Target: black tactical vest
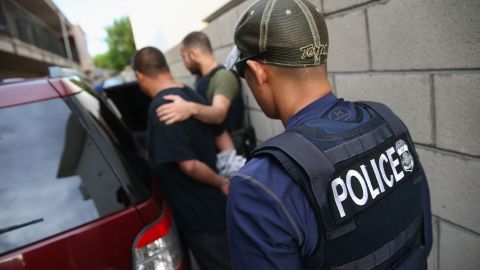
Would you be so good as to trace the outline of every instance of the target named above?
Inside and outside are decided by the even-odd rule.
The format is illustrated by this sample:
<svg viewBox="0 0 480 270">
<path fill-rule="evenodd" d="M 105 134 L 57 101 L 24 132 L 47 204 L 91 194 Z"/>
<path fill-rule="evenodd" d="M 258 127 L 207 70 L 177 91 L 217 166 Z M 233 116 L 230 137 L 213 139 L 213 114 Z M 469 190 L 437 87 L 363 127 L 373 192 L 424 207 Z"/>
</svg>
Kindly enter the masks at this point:
<svg viewBox="0 0 480 270">
<path fill-rule="evenodd" d="M 292 128 L 260 145 L 249 158 L 266 155 L 276 159 L 295 182 L 302 188 L 316 216 L 319 238 L 315 252 L 308 258 L 302 258 L 304 269 L 334 269 L 338 270 L 371 269 L 426 269 L 427 248 L 425 248 L 422 202 L 422 181 L 427 181 L 408 131 L 400 119 L 383 104 L 370 102 L 356 103 L 362 108 L 361 113 L 370 113 L 371 119 L 346 132 L 334 134 L 323 132 L 333 125 L 339 123 L 328 119 L 318 119 L 311 123 Z"/>
<path fill-rule="evenodd" d="M 231 100 L 230 106 L 223 124 L 225 129 L 231 134 L 233 132 L 242 129 L 243 125 L 244 105 L 241 91 L 242 87 L 239 77 L 235 74 L 237 79 L 238 91 L 237 95 Z M 209 84 L 211 79 L 216 73 L 218 71 L 226 68 L 222 65 L 219 65 L 198 81 L 196 85 L 196 88 L 199 94 L 203 96 L 208 101 L 207 92 Z"/>
</svg>

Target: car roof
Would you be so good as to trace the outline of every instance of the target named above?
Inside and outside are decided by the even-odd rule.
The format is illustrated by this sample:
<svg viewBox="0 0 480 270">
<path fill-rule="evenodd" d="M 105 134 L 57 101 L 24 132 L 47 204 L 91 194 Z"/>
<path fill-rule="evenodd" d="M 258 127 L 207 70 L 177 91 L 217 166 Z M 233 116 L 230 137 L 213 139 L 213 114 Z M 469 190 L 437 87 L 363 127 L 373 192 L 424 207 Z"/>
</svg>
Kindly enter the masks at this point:
<svg viewBox="0 0 480 270">
<path fill-rule="evenodd" d="M 57 78 L 53 79 L 45 78 L 39 78 L 37 79 L 31 79 L 8 83 L 0 84 L 0 108 L 8 107 L 55 98 L 68 96 L 82 91 L 82 89 L 74 84 L 68 78 Z"/>
</svg>

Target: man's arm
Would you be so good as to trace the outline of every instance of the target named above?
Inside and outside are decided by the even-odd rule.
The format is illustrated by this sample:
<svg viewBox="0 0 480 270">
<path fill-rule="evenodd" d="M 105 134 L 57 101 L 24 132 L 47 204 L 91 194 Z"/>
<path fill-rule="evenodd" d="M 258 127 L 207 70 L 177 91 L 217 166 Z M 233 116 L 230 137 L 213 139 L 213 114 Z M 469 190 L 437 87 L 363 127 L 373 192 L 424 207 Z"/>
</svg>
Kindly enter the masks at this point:
<svg viewBox="0 0 480 270">
<path fill-rule="evenodd" d="M 192 116 L 203 122 L 210 124 L 221 124 L 224 120 L 227 114 L 231 101 L 226 96 L 219 94 L 221 95 L 215 95 L 213 99 L 212 105 L 205 105 L 189 101 L 185 101 L 182 97 L 175 95 L 168 95 L 164 97 L 165 100 L 173 102 L 162 105 L 156 109 L 157 117 L 163 122 L 168 125 L 185 120 Z"/>
<path fill-rule="evenodd" d="M 217 174 L 209 167 L 204 163 L 198 160 L 186 160 L 177 162 L 180 168 L 186 175 L 195 180 L 199 182 L 213 186 L 219 188 L 226 195 L 228 194 L 229 180 L 226 178 Z"/>
<path fill-rule="evenodd" d="M 235 147 L 231 137 L 228 133 L 227 131 L 223 131 L 220 135 L 215 138 L 215 142 L 218 152 L 222 152 L 222 151 L 231 149 L 235 149 Z"/>
<path fill-rule="evenodd" d="M 275 193 L 255 178 L 245 175 L 237 174 L 231 181 L 231 186 L 227 206 L 227 232 L 229 241 L 233 269 L 283 269 L 298 270 L 303 269 L 301 263 L 301 252 L 298 241 L 303 235 L 297 225 L 298 220 L 295 216 Z"/>
<path fill-rule="evenodd" d="M 184 120 L 192 116 L 201 121 L 210 124 L 220 124 L 224 122 L 226 116 L 232 101 L 240 92 L 238 82 L 236 77 L 232 72 L 225 70 L 219 70 L 211 79 L 208 87 L 212 89 L 213 94 L 207 98 L 212 98 L 210 106 L 192 102 L 188 102 L 177 96 L 166 96 L 163 98 L 172 102 L 157 108 L 156 113 L 159 119 L 167 125 Z"/>
</svg>

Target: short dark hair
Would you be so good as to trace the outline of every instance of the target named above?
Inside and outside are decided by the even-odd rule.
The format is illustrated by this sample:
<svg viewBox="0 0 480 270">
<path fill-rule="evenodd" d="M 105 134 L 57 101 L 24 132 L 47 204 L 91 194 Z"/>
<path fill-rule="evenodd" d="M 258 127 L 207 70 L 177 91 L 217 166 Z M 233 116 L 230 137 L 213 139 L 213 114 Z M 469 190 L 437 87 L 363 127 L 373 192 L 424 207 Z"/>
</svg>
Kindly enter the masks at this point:
<svg viewBox="0 0 480 270">
<path fill-rule="evenodd" d="M 291 68 L 273 65 L 269 65 L 271 69 L 275 71 L 277 76 L 286 77 L 291 79 L 304 81 L 307 80 L 317 79 L 321 79 L 328 80 L 327 65 L 326 63 L 318 66 L 308 67 L 297 67 Z"/>
<path fill-rule="evenodd" d="M 207 52 L 211 53 L 213 52 L 212 47 L 210 41 L 208 37 L 205 33 L 199 31 L 195 31 L 190 33 L 183 39 L 182 44 L 187 47 L 194 47 L 199 48 Z"/>
<path fill-rule="evenodd" d="M 163 53 L 159 49 L 152 47 L 144 47 L 135 53 L 132 59 L 132 69 L 136 71 L 140 72 L 148 76 L 153 77 L 160 73 L 169 72 L 170 70 L 165 57 Z"/>
</svg>

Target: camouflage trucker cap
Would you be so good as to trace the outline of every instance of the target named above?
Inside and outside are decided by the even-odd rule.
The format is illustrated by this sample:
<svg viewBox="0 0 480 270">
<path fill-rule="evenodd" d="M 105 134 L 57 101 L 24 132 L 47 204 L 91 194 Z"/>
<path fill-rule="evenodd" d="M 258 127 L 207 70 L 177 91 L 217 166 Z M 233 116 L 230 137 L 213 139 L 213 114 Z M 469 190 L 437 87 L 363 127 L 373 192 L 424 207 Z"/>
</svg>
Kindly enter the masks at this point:
<svg viewBox="0 0 480 270">
<path fill-rule="evenodd" d="M 264 63 L 274 65 L 288 67 L 305 67 L 316 66 L 327 62 L 328 50 L 328 34 L 326 24 L 323 16 L 319 9 L 307 0 L 259 0 L 255 2 L 246 10 L 237 23 L 234 34 L 234 41 L 237 48 L 242 54 L 239 58 L 245 58 L 250 56 L 260 55 Z"/>
</svg>

